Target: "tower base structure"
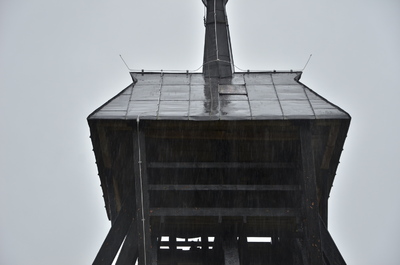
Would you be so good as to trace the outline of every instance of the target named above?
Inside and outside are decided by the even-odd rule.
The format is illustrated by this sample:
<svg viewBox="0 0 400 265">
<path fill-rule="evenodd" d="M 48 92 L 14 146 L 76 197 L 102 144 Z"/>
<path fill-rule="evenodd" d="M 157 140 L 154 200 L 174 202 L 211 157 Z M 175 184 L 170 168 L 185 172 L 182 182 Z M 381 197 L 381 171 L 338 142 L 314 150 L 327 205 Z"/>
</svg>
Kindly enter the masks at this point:
<svg viewBox="0 0 400 265">
<path fill-rule="evenodd" d="M 305 264 L 346 264 L 327 230 L 327 208 L 329 195 L 350 121 L 347 114 L 313 92 L 299 82 L 299 73 L 266 73 L 236 73 L 232 79 L 208 79 L 200 74 L 132 73 L 135 82 L 91 115 L 88 120 L 107 210 L 112 226 L 93 264 L 110 264 L 117 258 L 116 264 L 180 264 Z M 176 95 L 177 86 L 181 92 L 186 87 L 187 99 L 179 101 L 167 99 Z M 136 95 L 151 94 L 158 88 L 158 92 L 153 100 L 132 100 Z M 263 95 L 270 97 L 269 90 L 277 93 L 275 100 L 263 99 Z M 306 100 L 291 100 L 292 96 L 302 94 Z"/>
</svg>

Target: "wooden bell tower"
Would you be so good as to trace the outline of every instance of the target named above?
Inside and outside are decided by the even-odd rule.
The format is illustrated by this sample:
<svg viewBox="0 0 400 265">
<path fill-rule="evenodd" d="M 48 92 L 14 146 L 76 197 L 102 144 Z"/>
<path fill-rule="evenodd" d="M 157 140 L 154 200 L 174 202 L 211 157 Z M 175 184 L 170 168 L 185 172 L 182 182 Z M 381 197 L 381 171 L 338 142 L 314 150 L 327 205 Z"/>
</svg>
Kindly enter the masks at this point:
<svg viewBox="0 0 400 265">
<path fill-rule="evenodd" d="M 112 226 L 93 264 L 153 264 L 200 264 L 253 265 L 270 264 L 331 265 L 345 263 L 327 229 L 329 195 L 350 122 L 350 116 L 344 111 L 323 98 L 300 82 L 301 72 L 235 72 L 225 7 L 227 0 L 203 0 L 207 10 L 203 72 L 131 72 L 133 83 L 90 115 L 88 121 L 108 217 Z"/>
</svg>

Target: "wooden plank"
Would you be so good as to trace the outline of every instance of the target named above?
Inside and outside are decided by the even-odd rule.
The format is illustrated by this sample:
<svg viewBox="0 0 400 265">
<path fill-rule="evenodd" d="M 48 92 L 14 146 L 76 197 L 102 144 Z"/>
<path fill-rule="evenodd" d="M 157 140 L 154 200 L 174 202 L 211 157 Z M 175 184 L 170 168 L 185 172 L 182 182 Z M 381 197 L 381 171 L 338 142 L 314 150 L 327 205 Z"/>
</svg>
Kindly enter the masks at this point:
<svg viewBox="0 0 400 265">
<path fill-rule="evenodd" d="M 132 221 L 134 213 L 133 212 L 133 201 L 131 196 L 127 196 L 119 213 L 107 236 L 100 249 L 92 265 L 108 265 L 112 263 L 128 231 L 130 225 Z"/>
<path fill-rule="evenodd" d="M 319 205 L 317 195 L 317 189 L 315 168 L 312 144 L 312 136 L 309 122 L 304 122 L 300 127 L 301 151 L 301 156 L 302 172 L 301 177 L 303 184 L 303 219 L 305 230 L 305 243 L 304 245 L 308 253 L 309 265 L 319 265 L 323 264 L 323 259 L 321 245 L 321 238 L 319 216 Z"/>
<path fill-rule="evenodd" d="M 138 257 L 138 247 L 137 228 L 137 224 L 136 220 L 132 220 L 128 233 L 126 237 L 122 248 L 117 260 L 116 265 L 134 265 Z"/>
<path fill-rule="evenodd" d="M 320 219 L 321 237 L 322 246 L 322 250 L 325 256 L 329 263 L 329 265 L 346 265 L 346 263 L 341 254 L 330 234 L 327 229 L 322 219 Z"/>
<path fill-rule="evenodd" d="M 249 163 L 227 162 L 150 162 L 148 165 L 149 168 L 206 168 L 246 168 L 295 168 L 295 163 L 272 163 L 268 162 L 254 163 Z"/>
<path fill-rule="evenodd" d="M 184 216 L 205 216 L 224 217 L 247 216 L 275 217 L 294 217 L 299 216 L 300 210 L 296 208 L 150 208 L 150 216 L 169 216 L 173 217 Z"/>
<path fill-rule="evenodd" d="M 149 185 L 149 190 L 168 191 L 296 191 L 300 190 L 300 185 L 223 185 L 217 184 L 215 185 Z"/>
<path fill-rule="evenodd" d="M 184 138 L 189 139 L 198 139 L 235 140 L 249 140 L 272 141 L 277 140 L 279 141 L 298 140 L 297 128 L 293 124 L 291 121 L 277 121 L 279 120 L 269 121 L 262 120 L 254 121 L 240 121 L 236 120 L 232 121 L 205 121 L 200 123 L 195 121 L 168 121 L 158 120 L 154 122 L 146 122 L 146 134 L 148 137 L 157 138 L 180 139 Z"/>
</svg>

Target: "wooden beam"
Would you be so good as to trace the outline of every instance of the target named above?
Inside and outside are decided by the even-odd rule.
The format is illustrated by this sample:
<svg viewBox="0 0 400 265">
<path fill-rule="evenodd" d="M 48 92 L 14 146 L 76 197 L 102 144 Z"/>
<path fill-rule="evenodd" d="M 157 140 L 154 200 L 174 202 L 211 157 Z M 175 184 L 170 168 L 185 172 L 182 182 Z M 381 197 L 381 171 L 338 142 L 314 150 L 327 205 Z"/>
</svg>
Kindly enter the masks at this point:
<svg viewBox="0 0 400 265">
<path fill-rule="evenodd" d="M 235 236 L 231 235 L 223 238 L 222 246 L 224 254 L 224 264 L 227 265 L 240 265 L 239 255 L 238 246 L 237 240 Z"/>
<path fill-rule="evenodd" d="M 300 257 L 295 257 L 295 260 L 298 261 L 299 264 L 308 265 L 309 265 L 309 262 L 307 252 L 302 240 L 298 238 L 296 238 L 294 244 L 295 249 L 296 251 Z M 301 263 L 300 264 L 300 259 L 303 262 Z M 295 264 L 297 264 L 296 262 Z"/>
<path fill-rule="evenodd" d="M 250 259 L 248 252 L 248 247 L 247 236 L 244 232 L 243 226 L 247 225 L 245 224 L 243 224 L 242 228 L 239 233 L 239 237 L 238 246 L 239 250 L 240 264 L 243 265 L 249 265 Z"/>
<path fill-rule="evenodd" d="M 229 168 L 233 169 L 240 168 L 295 168 L 295 163 L 273 163 L 267 162 L 255 163 L 223 162 L 150 162 L 148 165 L 149 168 Z"/>
<path fill-rule="evenodd" d="M 178 263 L 177 258 L 176 260 L 177 254 L 176 255 L 177 249 L 177 243 L 176 236 L 174 235 L 170 235 L 169 238 L 169 247 L 171 255 L 171 257 L 173 257 L 175 258 L 171 259 L 171 264 L 169 265 L 177 265 Z"/>
<path fill-rule="evenodd" d="M 132 222 L 134 213 L 133 208 L 133 203 L 132 196 L 127 196 L 119 213 L 107 236 L 100 249 L 92 265 L 108 265 L 112 263 L 128 231 L 129 227 Z"/>
<path fill-rule="evenodd" d="M 144 133 L 139 130 L 139 121 L 136 129 L 133 133 L 133 138 L 134 162 L 133 160 L 134 166 L 135 192 L 137 221 L 138 247 L 139 251 L 139 265 L 145 265 L 152 264 L 151 243 L 151 234 L 149 222 L 149 202 L 147 170 L 145 140 Z"/>
<path fill-rule="evenodd" d="M 161 241 L 161 238 L 157 237 L 157 236 L 152 234 L 151 237 L 151 245 L 149 250 L 150 256 L 151 254 L 151 259 L 149 265 L 157 265 L 158 261 L 158 257 L 159 241 Z"/>
<path fill-rule="evenodd" d="M 323 259 L 321 245 L 321 239 L 319 215 L 319 206 L 317 196 L 317 189 L 315 168 L 312 144 L 312 135 L 309 121 L 300 125 L 301 153 L 302 172 L 301 177 L 303 184 L 303 222 L 305 230 L 305 243 L 304 245 L 308 253 L 309 265 L 319 265 L 323 264 Z"/>
<path fill-rule="evenodd" d="M 300 215 L 300 210 L 296 208 L 150 208 L 150 216 L 169 216 L 173 217 L 186 216 L 204 216 L 225 217 L 246 216 L 277 217 L 295 217 Z"/>
<path fill-rule="evenodd" d="M 137 228 L 137 224 L 136 220 L 133 220 L 131 224 L 127 235 L 125 239 L 124 244 L 119 255 L 117 260 L 116 265 L 134 265 L 138 257 L 138 247 Z"/>
<path fill-rule="evenodd" d="M 209 264 L 210 262 L 208 261 L 209 249 L 208 235 L 204 236 L 205 235 L 201 236 L 201 244 L 202 258 L 203 264 Z"/>
<path fill-rule="evenodd" d="M 322 246 L 322 250 L 325 256 L 329 263 L 329 265 L 346 265 L 346 263 L 341 254 L 330 234 L 327 229 L 322 219 L 320 219 L 321 237 Z"/>
<path fill-rule="evenodd" d="M 170 191 L 296 191 L 300 190 L 300 185 L 225 185 L 217 184 L 215 185 L 149 185 L 149 190 Z"/>
</svg>

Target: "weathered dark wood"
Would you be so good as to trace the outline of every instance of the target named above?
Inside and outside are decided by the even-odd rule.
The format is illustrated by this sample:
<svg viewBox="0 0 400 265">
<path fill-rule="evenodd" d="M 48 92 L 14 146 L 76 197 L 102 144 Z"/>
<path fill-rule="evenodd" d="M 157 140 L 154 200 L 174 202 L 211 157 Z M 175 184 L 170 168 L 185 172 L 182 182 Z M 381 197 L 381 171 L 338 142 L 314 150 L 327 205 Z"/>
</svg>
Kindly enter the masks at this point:
<svg viewBox="0 0 400 265">
<path fill-rule="evenodd" d="M 329 195 L 328 190 L 329 192 L 328 181 L 328 174 L 321 174 L 322 176 L 321 181 L 320 179 L 322 189 L 320 191 L 321 194 L 319 202 L 319 212 L 325 227 L 329 226 L 328 225 L 328 203 Z"/>
<path fill-rule="evenodd" d="M 148 164 L 148 168 L 228 168 L 232 169 L 239 168 L 295 168 L 295 163 L 270 163 L 266 162 L 260 163 L 249 163 L 241 162 L 243 163 L 235 162 L 152 162 Z"/>
<path fill-rule="evenodd" d="M 305 122 L 300 125 L 301 153 L 302 174 L 301 175 L 303 183 L 303 222 L 305 230 L 305 243 L 304 245 L 307 250 L 309 263 L 311 265 L 319 265 L 323 264 L 323 259 L 321 245 L 321 239 L 319 215 L 319 207 L 317 195 L 317 189 L 314 159 L 312 144 L 312 136 L 309 122 Z"/>
<path fill-rule="evenodd" d="M 139 257 L 139 265 L 145 265 L 152 264 L 150 251 L 151 249 L 151 237 L 149 221 L 149 212 L 148 214 L 149 205 L 147 177 L 147 172 L 145 140 L 144 135 L 139 129 L 139 121 L 137 121 L 137 129 L 133 132 L 134 167 L 135 189 L 136 198 L 137 220 L 137 226 Z"/>
<path fill-rule="evenodd" d="M 329 232 L 324 224 L 322 219 L 320 219 L 321 237 L 322 246 L 322 250 L 325 256 L 329 263 L 329 265 L 346 265 L 346 263 L 331 236 Z"/>
<path fill-rule="evenodd" d="M 124 243 L 117 260 L 116 265 L 134 265 L 138 257 L 138 249 L 137 228 L 137 224 L 136 220 L 132 220 L 128 233 L 125 239 Z"/>
<path fill-rule="evenodd" d="M 243 230 L 243 226 L 240 232 L 238 244 L 239 252 L 240 264 L 243 265 L 249 265 L 250 258 L 248 254 L 248 246 L 247 237 Z"/>
<path fill-rule="evenodd" d="M 132 196 L 127 196 L 119 213 L 107 236 L 100 249 L 92 265 L 108 265 L 112 263 L 128 231 L 130 225 L 132 221 L 134 213 L 133 212 L 133 203 Z"/>
<path fill-rule="evenodd" d="M 299 216 L 300 210 L 296 208 L 150 208 L 150 216 L 176 216 L 214 216 L 218 217 L 229 216 L 252 216 L 275 217 L 294 217 Z"/>
<path fill-rule="evenodd" d="M 309 265 L 308 255 L 307 250 L 304 245 L 302 240 L 300 238 L 296 238 L 295 240 L 294 247 L 296 248 L 296 252 L 299 253 L 300 257 L 298 258 L 303 262 L 300 264 L 305 265 Z"/>
<path fill-rule="evenodd" d="M 223 238 L 222 247 L 223 248 L 225 265 L 240 265 L 239 255 L 237 239 L 233 236 L 232 235 Z"/>
<path fill-rule="evenodd" d="M 209 247 L 208 243 L 208 239 L 207 235 L 201 237 L 201 244 L 202 258 L 203 264 L 208 264 L 208 255 L 209 251 L 208 247 Z"/>
<path fill-rule="evenodd" d="M 107 187 L 107 192 L 109 207 L 111 215 L 110 217 L 112 224 L 115 222 L 118 212 L 117 213 L 116 196 L 115 191 L 113 178 L 112 176 L 112 172 L 109 168 L 107 171 L 106 169 L 105 179 Z"/>
<path fill-rule="evenodd" d="M 157 265 L 158 261 L 158 253 L 159 245 L 158 238 L 157 236 L 152 234 L 151 237 L 151 244 L 150 248 L 148 252 L 150 253 L 151 259 L 149 264 L 152 265 Z"/>
<path fill-rule="evenodd" d="M 215 185 L 149 185 L 149 190 L 170 191 L 295 191 L 300 190 L 300 185 L 227 185 L 217 184 Z"/>
</svg>

